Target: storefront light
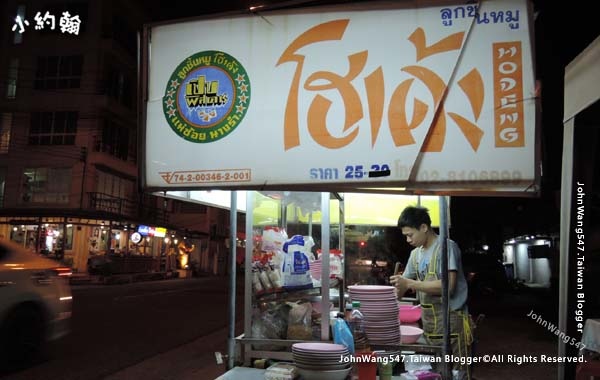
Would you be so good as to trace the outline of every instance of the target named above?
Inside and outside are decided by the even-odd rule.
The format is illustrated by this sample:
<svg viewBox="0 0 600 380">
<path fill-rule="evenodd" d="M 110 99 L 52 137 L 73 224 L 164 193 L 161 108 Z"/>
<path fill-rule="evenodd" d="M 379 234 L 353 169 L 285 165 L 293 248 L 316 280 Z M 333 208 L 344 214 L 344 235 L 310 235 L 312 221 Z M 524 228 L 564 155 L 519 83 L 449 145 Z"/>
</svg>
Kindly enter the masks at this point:
<svg viewBox="0 0 600 380">
<path fill-rule="evenodd" d="M 19 229 L 16 227 L 17 226 L 13 227 L 13 231 L 15 231 L 15 232 Z"/>
<path fill-rule="evenodd" d="M 170 239 L 167 237 L 165 237 L 164 240 L 165 243 L 169 243 Z"/>
<path fill-rule="evenodd" d="M 66 226 L 67 228 L 71 228 L 74 226 L 71 224 L 67 224 Z"/>
<path fill-rule="evenodd" d="M 174 244 L 178 244 L 178 239 L 174 239 Z"/>
</svg>

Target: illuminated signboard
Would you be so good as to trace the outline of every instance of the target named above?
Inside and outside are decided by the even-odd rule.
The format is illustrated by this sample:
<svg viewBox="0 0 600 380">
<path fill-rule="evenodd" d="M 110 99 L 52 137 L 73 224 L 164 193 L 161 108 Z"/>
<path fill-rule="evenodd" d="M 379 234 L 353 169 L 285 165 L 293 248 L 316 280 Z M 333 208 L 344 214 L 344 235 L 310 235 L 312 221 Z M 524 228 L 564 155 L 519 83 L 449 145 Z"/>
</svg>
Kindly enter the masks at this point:
<svg viewBox="0 0 600 380">
<path fill-rule="evenodd" d="M 152 227 L 150 226 L 140 225 L 137 231 L 140 235 L 144 236 L 165 237 L 167 232 L 166 228 L 160 227 Z"/>
<path fill-rule="evenodd" d="M 149 226 L 141 225 L 138 228 L 137 232 L 141 235 L 143 236 L 147 236 L 150 235 L 150 228 Z"/>
<path fill-rule="evenodd" d="M 526 0 L 498 0 L 467 4 L 426 4 L 410 7 L 398 1 L 274 11 L 258 18 L 254 15 L 194 21 L 153 26 L 147 35 L 153 36 L 145 48 L 148 55 L 145 70 L 148 74 L 144 150 L 144 186 L 154 190 L 239 189 L 279 190 L 292 186 L 313 191 L 354 191 L 366 188 L 399 188 L 406 192 L 483 193 L 507 192 L 529 194 L 539 191 L 539 163 L 536 112 L 537 94 L 533 63 L 531 9 Z M 189 35 L 210 35 L 210 45 L 189 43 Z M 390 36 L 390 41 L 374 43 L 373 35 Z"/>
<path fill-rule="evenodd" d="M 165 237 L 166 235 L 166 228 L 158 227 L 157 226 L 154 230 L 154 236 L 157 237 Z"/>
</svg>

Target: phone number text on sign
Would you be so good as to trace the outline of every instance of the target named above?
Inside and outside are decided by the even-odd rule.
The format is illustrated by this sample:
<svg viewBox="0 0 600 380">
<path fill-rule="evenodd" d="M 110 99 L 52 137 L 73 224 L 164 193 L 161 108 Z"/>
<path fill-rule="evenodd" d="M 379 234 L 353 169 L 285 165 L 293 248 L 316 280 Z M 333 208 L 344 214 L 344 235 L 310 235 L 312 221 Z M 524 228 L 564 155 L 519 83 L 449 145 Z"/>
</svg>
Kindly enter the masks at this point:
<svg viewBox="0 0 600 380">
<path fill-rule="evenodd" d="M 498 181 L 509 182 L 519 182 L 523 180 L 523 175 L 521 171 L 517 170 L 489 170 L 468 169 L 464 170 L 452 170 L 448 171 L 436 170 L 420 170 L 417 174 L 416 181 L 431 182 L 451 182 L 455 183 L 478 182 L 494 182 Z M 397 165 L 396 177 L 407 179 L 412 171 L 410 166 Z"/>
<path fill-rule="evenodd" d="M 159 173 L 165 182 L 169 184 L 192 184 L 205 183 L 228 182 L 247 182 L 251 181 L 251 169 L 226 169 L 224 170 L 209 170 L 187 171 L 165 172 Z"/>
</svg>

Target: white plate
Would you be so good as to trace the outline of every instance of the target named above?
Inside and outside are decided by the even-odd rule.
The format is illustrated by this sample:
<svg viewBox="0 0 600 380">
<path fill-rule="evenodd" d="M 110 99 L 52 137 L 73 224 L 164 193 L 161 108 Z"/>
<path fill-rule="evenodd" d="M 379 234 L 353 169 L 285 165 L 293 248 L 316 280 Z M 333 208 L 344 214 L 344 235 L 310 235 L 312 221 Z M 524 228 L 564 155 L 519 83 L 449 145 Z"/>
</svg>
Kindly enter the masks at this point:
<svg viewBox="0 0 600 380">
<path fill-rule="evenodd" d="M 352 286 L 348 286 L 349 291 L 352 292 L 364 292 L 368 293 L 381 292 L 393 292 L 394 288 L 394 286 L 379 285 L 350 285 Z"/>
<path fill-rule="evenodd" d="M 343 345 L 331 343 L 315 342 L 307 342 L 305 343 L 296 343 L 292 345 L 292 350 L 296 350 L 308 352 L 320 352 L 324 353 L 333 352 L 342 352 L 347 351 L 347 348 Z"/>
<path fill-rule="evenodd" d="M 342 354 L 337 354 L 334 356 L 324 356 L 323 354 L 319 355 L 314 355 L 304 354 L 296 352 L 293 352 L 293 356 L 294 360 L 299 359 L 297 360 L 310 361 L 315 361 L 331 363 L 336 363 L 340 362 L 340 358 L 343 356 L 346 356 L 350 353 L 346 353 L 346 355 Z"/>
</svg>

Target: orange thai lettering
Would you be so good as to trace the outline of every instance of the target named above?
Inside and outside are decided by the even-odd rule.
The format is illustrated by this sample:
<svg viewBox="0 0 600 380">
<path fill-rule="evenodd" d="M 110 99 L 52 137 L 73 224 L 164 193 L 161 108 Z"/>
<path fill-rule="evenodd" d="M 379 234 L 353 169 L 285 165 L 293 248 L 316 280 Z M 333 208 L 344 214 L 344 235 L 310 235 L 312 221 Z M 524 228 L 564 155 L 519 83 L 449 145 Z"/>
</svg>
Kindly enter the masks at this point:
<svg viewBox="0 0 600 380">
<path fill-rule="evenodd" d="M 328 112 L 332 102 L 328 99 L 318 94 L 313 100 L 308 111 L 308 129 L 314 141 L 327 148 L 334 149 L 340 148 L 348 145 L 355 139 L 358 133 L 358 127 L 354 125 L 363 118 L 362 106 L 359 94 L 351 83 L 360 73 L 363 69 L 367 60 L 367 51 L 358 53 L 354 54 L 348 57 L 349 65 L 348 73 L 343 77 L 337 74 L 325 71 L 321 71 L 314 73 L 307 78 L 304 87 L 307 90 L 315 91 L 333 89 L 337 89 L 344 103 L 345 117 L 343 132 L 346 132 L 354 126 L 353 130 L 345 136 L 341 137 L 336 137 L 330 134 L 328 130 L 326 121 Z M 321 83 L 324 81 L 328 82 L 324 84 L 312 84 L 315 83 Z"/>
<path fill-rule="evenodd" d="M 314 142 L 328 149 L 339 149 L 354 143 L 359 133 L 359 124 L 364 118 L 363 103 L 355 85 L 366 67 L 369 54 L 367 50 L 351 54 L 347 57 L 349 67 L 344 75 L 328 71 L 317 71 L 311 74 L 301 84 L 306 56 L 298 53 L 299 49 L 320 42 L 341 40 L 350 22 L 345 19 L 321 23 L 301 34 L 284 50 L 276 65 L 295 62 L 296 66 L 290 85 L 284 116 L 284 149 L 288 150 L 301 145 L 300 136 L 299 94 L 301 90 L 316 92 L 327 90 L 337 91 L 343 104 L 343 120 L 335 121 L 341 123 L 341 132 L 334 134 L 330 125 L 332 117 L 328 117 L 333 101 L 323 94 L 315 94 L 309 105 L 306 118 L 308 132 Z M 442 152 L 446 135 L 447 115 L 456 123 L 474 151 L 478 148 L 484 133 L 476 124 L 481 112 L 484 96 L 484 85 L 478 70 L 474 69 L 457 82 L 466 96 L 473 112 L 473 121 L 456 113 L 446 113 L 444 102 L 448 86 L 439 75 L 423 65 L 409 65 L 399 69 L 404 73 L 412 77 L 401 81 L 394 89 L 389 100 L 387 111 L 388 126 L 394 145 L 398 147 L 416 144 L 412 132 L 423 125 L 429 112 L 433 112 L 432 121 L 420 151 L 427 152 Z M 379 66 L 363 77 L 370 127 L 371 147 L 375 146 L 382 125 L 386 99 L 383 68 Z M 449 35 L 437 41 L 428 43 L 425 31 L 418 27 L 407 39 L 415 46 L 417 62 L 431 56 L 461 49 L 464 36 L 462 32 Z M 408 99 L 416 80 L 420 81 L 430 93 L 434 104 L 431 108 L 423 98 Z M 406 107 L 411 101 L 413 106 L 410 121 Z M 512 82 L 503 81 L 504 88 L 511 88 Z"/>
<path fill-rule="evenodd" d="M 330 40 L 340 40 L 342 37 L 348 24 L 349 20 L 336 20 L 320 24 L 306 31 L 293 41 L 282 54 L 276 65 L 288 62 L 295 62 L 297 66 L 290 88 L 287 101 L 284 119 L 284 149 L 286 150 L 300 145 L 298 118 L 298 93 L 300 85 L 300 80 L 304 63 L 305 56 L 296 53 L 298 49 L 314 43 Z"/>
</svg>

